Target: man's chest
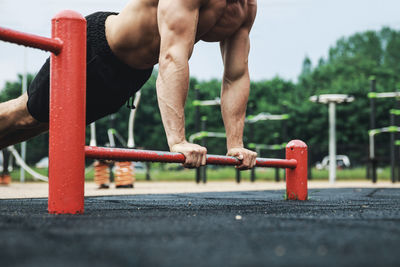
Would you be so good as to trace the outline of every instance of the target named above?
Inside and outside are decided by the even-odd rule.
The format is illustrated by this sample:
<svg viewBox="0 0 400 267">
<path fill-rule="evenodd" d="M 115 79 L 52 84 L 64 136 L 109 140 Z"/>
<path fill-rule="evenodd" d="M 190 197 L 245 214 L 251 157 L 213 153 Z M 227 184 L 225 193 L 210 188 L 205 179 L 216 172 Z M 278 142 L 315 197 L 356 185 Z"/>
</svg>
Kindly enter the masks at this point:
<svg viewBox="0 0 400 267">
<path fill-rule="evenodd" d="M 233 34 L 243 25 L 246 20 L 248 15 L 247 0 L 238 0 L 236 1 L 226 1 L 226 5 L 222 11 L 216 10 L 203 10 L 200 14 L 199 18 L 198 33 L 199 35 L 197 39 L 206 41 L 211 42 L 215 42 L 223 40 L 227 38 Z"/>
</svg>

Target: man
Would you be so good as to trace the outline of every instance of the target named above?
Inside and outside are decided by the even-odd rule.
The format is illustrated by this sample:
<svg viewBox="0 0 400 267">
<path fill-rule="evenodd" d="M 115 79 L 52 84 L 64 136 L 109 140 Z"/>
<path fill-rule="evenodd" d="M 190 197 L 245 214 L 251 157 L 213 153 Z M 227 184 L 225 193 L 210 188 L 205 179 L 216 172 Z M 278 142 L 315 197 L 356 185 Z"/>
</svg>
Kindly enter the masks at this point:
<svg viewBox="0 0 400 267">
<path fill-rule="evenodd" d="M 91 122 L 116 111 L 143 85 L 150 76 L 154 65 L 159 63 L 159 72 L 157 80 L 157 97 L 170 151 L 183 153 L 186 158 L 184 167 L 198 167 L 206 163 L 206 148 L 187 142 L 185 136 L 185 124 L 184 109 L 189 83 L 189 69 L 188 62 L 194 49 L 194 44 L 201 40 L 209 42 L 219 42 L 224 66 L 224 72 L 221 91 L 221 109 L 227 136 L 227 155 L 236 157 L 242 161 L 238 169 L 249 169 L 255 165 L 256 153 L 243 148 L 243 134 L 246 106 L 249 94 L 250 80 L 248 70 L 249 34 L 256 15 L 257 0 L 131 0 L 119 14 L 113 13 L 98 12 L 87 17 L 87 123 Z M 38 74 L 27 93 L 17 99 L 0 104 L 0 148 L 29 138 L 48 130 L 48 112 L 49 62 L 47 61 Z"/>
</svg>

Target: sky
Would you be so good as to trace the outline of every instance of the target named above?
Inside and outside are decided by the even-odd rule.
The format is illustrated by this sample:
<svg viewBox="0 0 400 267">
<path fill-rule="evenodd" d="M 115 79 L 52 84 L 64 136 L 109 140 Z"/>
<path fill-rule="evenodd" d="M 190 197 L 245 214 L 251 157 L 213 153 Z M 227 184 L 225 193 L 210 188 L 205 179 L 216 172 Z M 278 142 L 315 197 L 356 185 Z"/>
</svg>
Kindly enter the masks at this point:
<svg viewBox="0 0 400 267">
<path fill-rule="evenodd" d="M 400 0 L 258 0 L 258 11 L 256 20 L 251 33 L 251 49 L 249 59 L 250 78 L 254 81 L 268 79 L 278 76 L 295 82 L 300 72 L 303 60 L 307 55 L 315 65 L 321 57 L 326 57 L 330 47 L 340 38 L 349 36 L 355 33 L 370 30 L 380 30 L 384 25 L 400 31 Z M 129 0 L 0 0 L 0 26 L 17 30 L 50 37 L 51 18 L 62 9 L 71 9 L 79 12 L 84 16 L 97 11 L 120 11 Z M 18 73 L 24 72 L 24 64 L 27 71 L 34 73 L 38 71 L 49 53 L 6 43 L 0 41 L 0 89 L 4 86 L 5 81 L 15 80 Z M 213 78 L 221 79 L 223 68 L 218 44 L 200 42 L 196 46 L 190 62 L 190 75 L 204 81 Z"/>
</svg>

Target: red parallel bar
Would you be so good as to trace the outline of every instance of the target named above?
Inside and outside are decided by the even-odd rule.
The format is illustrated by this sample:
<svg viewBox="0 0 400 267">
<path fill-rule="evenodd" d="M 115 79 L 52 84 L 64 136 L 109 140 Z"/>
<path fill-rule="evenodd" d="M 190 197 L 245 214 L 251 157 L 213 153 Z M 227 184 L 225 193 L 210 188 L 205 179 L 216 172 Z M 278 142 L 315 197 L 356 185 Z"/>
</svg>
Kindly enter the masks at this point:
<svg viewBox="0 0 400 267">
<path fill-rule="evenodd" d="M 21 32 L 5 28 L 0 27 L 0 40 L 26 46 L 43 50 L 58 54 L 62 51 L 63 43 L 60 39 L 54 39 L 40 36 Z"/>
<path fill-rule="evenodd" d="M 121 161 L 146 161 L 170 163 L 184 163 L 185 159 L 184 155 L 180 153 L 158 151 L 142 150 L 130 149 L 110 148 L 87 146 L 85 148 L 85 154 L 87 158 L 98 159 Z M 293 169 L 297 167 L 297 162 L 294 158 L 289 160 L 283 159 L 279 159 L 257 158 L 256 167 L 266 167 L 289 168 Z M 240 165 L 240 161 L 234 157 L 214 155 L 207 155 L 207 164 L 220 165 Z"/>
</svg>

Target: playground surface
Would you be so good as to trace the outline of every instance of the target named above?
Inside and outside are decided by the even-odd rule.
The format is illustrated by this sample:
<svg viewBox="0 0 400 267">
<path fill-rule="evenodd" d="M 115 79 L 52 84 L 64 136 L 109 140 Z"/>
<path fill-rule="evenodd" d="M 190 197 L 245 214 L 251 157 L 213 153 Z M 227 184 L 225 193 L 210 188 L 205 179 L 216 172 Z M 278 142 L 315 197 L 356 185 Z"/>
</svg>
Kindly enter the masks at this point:
<svg viewBox="0 0 400 267">
<path fill-rule="evenodd" d="M 0 200 L 0 266 L 207 266 L 392 266 L 400 266 L 398 247 L 400 243 L 400 186 L 381 182 L 376 185 L 368 183 L 337 183 L 333 189 L 326 183 L 310 182 L 309 201 L 284 201 L 284 183 L 261 183 L 236 185 L 227 182 L 203 185 L 191 183 L 137 183 L 136 188 L 125 195 L 113 194 L 114 189 L 108 190 L 111 195 L 88 196 L 95 185 L 88 184 L 86 188 L 85 215 L 48 215 L 47 210 L 47 199 L 42 197 L 36 198 L 9 198 Z M 25 185 L 15 184 L 8 188 L 0 187 L 0 195 L 11 188 Z M 171 187 L 177 187 L 173 193 Z"/>
</svg>

